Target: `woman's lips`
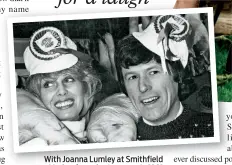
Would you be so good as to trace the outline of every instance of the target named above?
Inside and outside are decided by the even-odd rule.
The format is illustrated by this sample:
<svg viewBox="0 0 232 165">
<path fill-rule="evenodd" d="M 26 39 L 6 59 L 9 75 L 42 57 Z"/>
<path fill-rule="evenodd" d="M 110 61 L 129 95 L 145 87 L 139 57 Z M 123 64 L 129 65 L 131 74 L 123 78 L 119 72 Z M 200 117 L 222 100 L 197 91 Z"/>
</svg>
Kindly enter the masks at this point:
<svg viewBox="0 0 232 165">
<path fill-rule="evenodd" d="M 68 100 L 60 101 L 59 101 L 55 103 L 55 107 L 59 109 L 66 109 L 72 107 L 74 103 L 74 99 L 66 99 Z"/>
</svg>

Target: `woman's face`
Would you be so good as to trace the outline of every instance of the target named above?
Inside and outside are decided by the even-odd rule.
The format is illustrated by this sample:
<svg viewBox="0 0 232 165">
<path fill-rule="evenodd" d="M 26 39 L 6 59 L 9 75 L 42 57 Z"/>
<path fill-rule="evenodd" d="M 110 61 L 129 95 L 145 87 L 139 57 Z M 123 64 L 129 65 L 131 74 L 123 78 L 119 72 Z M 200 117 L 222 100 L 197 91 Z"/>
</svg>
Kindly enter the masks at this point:
<svg viewBox="0 0 232 165">
<path fill-rule="evenodd" d="M 81 113 L 84 108 L 85 110 L 86 105 L 85 105 L 87 97 L 87 93 L 85 88 L 84 83 L 77 79 L 77 77 L 70 73 L 66 73 L 68 74 L 61 74 L 57 76 L 53 77 L 50 77 L 42 79 L 41 84 L 41 99 L 45 106 L 55 114 L 59 119 L 64 121 L 67 120 L 71 121 L 80 119 L 80 113 Z"/>
</svg>

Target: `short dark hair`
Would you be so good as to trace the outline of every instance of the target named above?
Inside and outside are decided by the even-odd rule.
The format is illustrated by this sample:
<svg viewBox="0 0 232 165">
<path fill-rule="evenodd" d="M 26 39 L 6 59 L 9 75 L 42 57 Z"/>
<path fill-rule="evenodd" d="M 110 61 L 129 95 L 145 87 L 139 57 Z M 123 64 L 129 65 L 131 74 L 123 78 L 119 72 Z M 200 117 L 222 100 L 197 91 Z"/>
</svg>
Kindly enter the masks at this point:
<svg viewBox="0 0 232 165">
<path fill-rule="evenodd" d="M 122 67 L 127 69 L 131 66 L 135 66 L 140 64 L 144 64 L 149 62 L 154 59 L 157 63 L 161 63 L 161 59 L 160 56 L 159 56 L 148 49 L 139 41 L 132 35 L 128 35 L 130 36 L 127 36 L 121 40 L 119 42 L 117 46 L 117 51 L 115 55 L 115 62 L 117 73 L 118 79 L 122 92 L 127 93 L 125 88 L 124 81 L 122 73 Z M 179 82 L 181 73 L 184 70 L 180 61 L 181 60 L 176 61 L 172 61 L 166 60 L 167 65 L 168 69 L 176 82 Z"/>
</svg>

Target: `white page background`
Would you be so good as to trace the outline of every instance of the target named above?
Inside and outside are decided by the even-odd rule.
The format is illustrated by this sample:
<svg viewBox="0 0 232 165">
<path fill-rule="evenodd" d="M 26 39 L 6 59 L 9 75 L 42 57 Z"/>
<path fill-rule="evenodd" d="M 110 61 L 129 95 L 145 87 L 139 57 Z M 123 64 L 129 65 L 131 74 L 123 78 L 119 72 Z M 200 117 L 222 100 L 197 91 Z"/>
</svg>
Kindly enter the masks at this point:
<svg viewBox="0 0 232 165">
<path fill-rule="evenodd" d="M 94 5 L 87 5 L 84 0 L 77 0 L 76 4 L 64 5 L 57 9 L 53 8 L 58 4 L 58 0 L 30 0 L 27 2 L 13 2 L 9 1 L 0 1 L 0 7 L 29 7 L 30 9 L 29 13 L 6 13 L 0 15 L 0 58 L 1 64 L 0 68 L 1 78 L 0 76 L 1 85 L 0 90 L 2 93 L 0 100 L 0 106 L 3 107 L 4 120 L 0 122 L 4 124 L 4 132 L 5 138 L 4 143 L 0 145 L 5 147 L 5 151 L 0 153 L 0 157 L 6 157 L 6 164 L 13 165 L 30 165 L 57 164 L 61 165 L 63 163 L 45 163 L 44 158 L 45 155 L 51 155 L 55 156 L 58 155 L 62 157 L 65 155 L 69 156 L 88 157 L 89 155 L 97 157 L 108 156 L 117 157 L 130 155 L 131 156 L 146 156 L 150 155 L 154 156 L 159 155 L 159 156 L 164 155 L 164 160 L 163 165 L 180 164 L 217 164 L 215 163 L 173 163 L 173 157 L 190 157 L 194 155 L 201 157 L 218 157 L 222 155 L 225 157 L 232 157 L 232 153 L 226 151 L 226 146 L 229 146 L 229 142 L 226 142 L 226 114 L 231 114 L 230 103 L 219 103 L 219 108 L 221 141 L 220 143 L 204 144 L 177 145 L 167 146 L 144 147 L 130 148 L 101 149 L 91 150 L 67 151 L 45 152 L 35 153 L 15 154 L 13 151 L 13 145 L 12 128 L 11 113 L 10 92 L 8 56 L 7 37 L 7 25 L 6 20 L 10 17 L 35 16 L 40 15 L 40 16 L 64 14 L 97 13 L 105 12 L 130 11 L 139 11 L 149 9 L 149 10 L 160 9 L 166 9 L 171 8 L 175 5 L 175 0 L 150 0 L 149 4 L 145 5 L 139 4 L 136 9 L 130 9 L 125 5 L 105 5 L 101 4 L 101 0 Z M 158 164 L 156 163 L 136 163 L 145 165 L 152 164 Z M 91 164 L 89 163 L 65 163 L 68 164 Z M 94 164 L 111 164 L 109 163 L 91 163 Z M 135 163 L 119 163 L 122 164 L 137 164 Z M 220 165 L 225 163 L 216 163 Z"/>
</svg>

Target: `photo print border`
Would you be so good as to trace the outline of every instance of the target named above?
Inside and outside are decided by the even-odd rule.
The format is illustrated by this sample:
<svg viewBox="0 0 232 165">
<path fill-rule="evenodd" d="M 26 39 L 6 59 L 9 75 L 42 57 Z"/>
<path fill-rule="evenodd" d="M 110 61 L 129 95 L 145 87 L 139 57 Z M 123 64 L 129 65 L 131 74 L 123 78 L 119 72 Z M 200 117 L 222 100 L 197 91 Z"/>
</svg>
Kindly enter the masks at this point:
<svg viewBox="0 0 232 165">
<path fill-rule="evenodd" d="M 157 10 L 143 11 L 124 12 L 106 13 L 80 14 L 69 15 L 39 16 L 30 17 L 12 18 L 8 19 L 8 39 L 9 61 L 10 65 L 9 72 L 10 70 L 11 94 L 12 116 L 14 150 L 16 153 L 27 152 L 55 151 L 62 150 L 70 150 L 93 149 L 113 148 L 124 147 L 130 147 L 153 146 L 183 144 L 211 143 L 220 141 L 219 128 L 218 104 L 217 95 L 216 69 L 215 54 L 214 35 L 213 12 L 213 8 L 198 8 L 194 9 Z M 51 21 L 74 20 L 98 19 L 111 18 L 135 17 L 139 16 L 164 15 L 191 14 L 195 14 L 198 13 L 206 13 L 208 16 L 208 29 L 209 37 L 210 59 L 210 71 L 212 95 L 212 105 L 213 117 L 214 133 L 214 137 L 197 138 L 175 139 L 158 140 L 140 141 L 117 142 L 97 143 L 80 144 L 72 145 L 63 145 L 41 146 L 20 146 L 18 140 L 19 140 L 18 117 L 17 108 L 16 89 L 15 91 L 16 84 L 15 71 L 15 67 L 14 36 L 13 24 L 22 23 L 26 23 Z"/>
</svg>

